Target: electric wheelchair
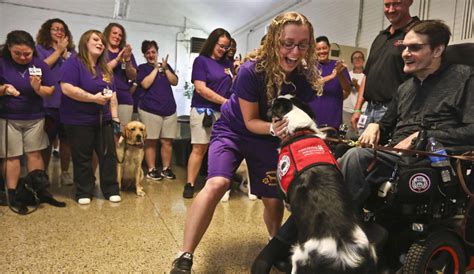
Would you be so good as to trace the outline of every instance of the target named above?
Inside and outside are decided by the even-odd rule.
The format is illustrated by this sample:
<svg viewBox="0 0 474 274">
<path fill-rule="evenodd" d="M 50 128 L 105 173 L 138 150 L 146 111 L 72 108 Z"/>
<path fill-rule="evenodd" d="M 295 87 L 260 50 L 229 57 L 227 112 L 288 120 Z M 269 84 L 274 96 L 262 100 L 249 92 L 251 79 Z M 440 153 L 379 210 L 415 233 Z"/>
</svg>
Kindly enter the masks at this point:
<svg viewBox="0 0 474 274">
<path fill-rule="evenodd" d="M 366 225 L 375 225 L 382 228 L 385 234 L 384 239 L 376 245 L 379 258 L 379 264 L 385 265 L 388 273 L 463 273 L 474 268 L 474 163 L 472 159 L 474 152 L 474 147 L 458 147 L 456 148 L 447 148 L 448 155 L 464 155 L 457 158 L 450 158 L 451 167 L 445 167 L 450 176 L 442 180 L 440 168 L 432 167 L 429 158 L 425 155 L 414 155 L 401 157 L 401 161 L 397 164 L 389 181 L 373 183 L 370 197 L 366 200 L 363 214 Z M 371 177 L 369 172 L 368 179 L 369 183 Z"/>
</svg>

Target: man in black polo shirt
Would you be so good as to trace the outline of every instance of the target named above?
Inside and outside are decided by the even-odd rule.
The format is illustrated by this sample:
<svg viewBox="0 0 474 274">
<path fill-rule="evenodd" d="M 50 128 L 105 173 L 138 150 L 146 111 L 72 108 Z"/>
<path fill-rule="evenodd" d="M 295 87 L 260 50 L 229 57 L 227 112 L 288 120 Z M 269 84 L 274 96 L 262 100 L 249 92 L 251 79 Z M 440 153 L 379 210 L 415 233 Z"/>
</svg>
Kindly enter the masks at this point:
<svg viewBox="0 0 474 274">
<path fill-rule="evenodd" d="M 384 0 L 384 14 L 391 24 L 388 28 L 380 32 L 372 44 L 369 57 L 364 70 L 365 77 L 362 82 L 359 89 L 358 99 L 352 116 L 351 123 L 354 128 L 363 131 L 368 124 L 380 120 L 385 112 L 388 105 L 400 84 L 404 82 L 408 77 L 403 71 L 404 62 L 401 56 L 402 50 L 401 46 L 407 30 L 420 19 L 410 16 L 409 8 L 414 0 Z M 365 112 L 362 116 L 361 107 L 365 101 L 369 102 Z"/>
</svg>

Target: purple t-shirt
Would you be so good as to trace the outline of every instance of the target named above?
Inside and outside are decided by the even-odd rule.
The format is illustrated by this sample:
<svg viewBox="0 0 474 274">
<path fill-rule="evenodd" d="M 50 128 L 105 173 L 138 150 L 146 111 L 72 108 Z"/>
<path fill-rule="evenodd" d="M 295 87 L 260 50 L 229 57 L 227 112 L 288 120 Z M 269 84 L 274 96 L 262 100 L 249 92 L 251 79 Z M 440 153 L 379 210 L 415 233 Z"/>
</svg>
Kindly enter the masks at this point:
<svg viewBox="0 0 474 274">
<path fill-rule="evenodd" d="M 117 96 L 118 104 L 125 105 L 133 105 L 133 99 L 130 90 L 132 82 L 128 80 L 125 70 L 125 62 L 119 62 L 116 66 L 113 71 L 114 77 L 114 84 L 116 88 L 116 92 Z M 108 51 L 108 60 L 113 60 L 118 56 L 119 52 L 115 53 Z M 137 66 L 133 53 L 131 56 L 131 64 L 135 69 Z"/>
<path fill-rule="evenodd" d="M 6 113 L 0 113 L 0 118 L 6 118 L 14 120 L 32 120 L 44 117 L 43 101 L 42 97 L 37 94 L 31 86 L 29 76 L 29 69 L 35 67 L 40 68 L 42 72 L 41 83 L 42 86 L 54 86 L 54 78 L 48 65 L 42 61 L 42 59 L 34 55 L 32 61 L 26 65 L 20 65 L 7 58 L 0 58 L 0 84 L 12 84 L 20 93 L 18 97 L 10 96 L 2 98 L 6 103 Z"/>
<path fill-rule="evenodd" d="M 231 93 L 230 89 L 232 84 L 232 77 L 231 73 L 232 69 L 232 63 L 226 58 L 223 60 L 215 60 L 206 56 L 200 55 L 194 60 L 191 80 L 193 83 L 197 80 L 205 82 L 207 87 L 225 98 L 229 98 Z M 204 108 L 211 108 L 216 111 L 219 111 L 220 105 L 207 100 L 196 92 L 194 92 L 192 98 L 191 107 Z"/>
<path fill-rule="evenodd" d="M 60 72 L 63 62 L 64 64 L 65 59 L 61 56 L 54 65 L 50 68 L 52 72 L 55 84 L 55 91 L 52 96 L 43 98 L 45 108 L 59 108 L 61 100 L 61 95 L 62 93 L 59 82 L 60 78 Z M 52 46 L 46 49 L 40 45 L 36 45 L 36 49 L 38 54 L 38 57 L 44 60 L 54 53 L 56 51 Z M 68 57 L 77 55 L 74 49 L 70 50 L 72 51 L 68 51 Z"/>
<path fill-rule="evenodd" d="M 322 96 L 315 96 L 309 103 L 316 116 L 316 120 L 319 125 L 326 124 L 331 127 L 338 128 L 342 122 L 343 91 L 337 76 L 335 78 L 325 83 Z M 330 60 L 326 63 L 320 63 L 321 75 L 323 77 L 331 74 L 336 64 L 336 60 Z M 348 69 L 343 70 L 343 75 L 350 84 L 350 77 Z"/>
<path fill-rule="evenodd" d="M 259 118 L 266 121 L 272 121 L 268 115 L 269 107 L 266 97 L 266 84 L 264 74 L 255 72 L 256 63 L 253 61 L 248 61 L 241 65 L 237 76 L 232 87 L 232 94 L 229 100 L 221 107 L 221 118 L 216 122 L 221 125 L 225 125 L 233 131 L 239 134 L 248 135 L 260 138 L 274 138 L 268 135 L 258 135 L 251 132 L 246 128 L 241 111 L 238 98 L 241 98 L 247 101 L 258 103 L 259 111 Z M 295 92 L 296 97 L 304 102 L 308 102 L 315 96 L 315 92 L 307 81 L 304 75 L 299 74 L 296 71 L 292 73 L 289 80 L 295 85 L 288 84 L 284 84 L 282 88 L 282 95 Z"/>
<path fill-rule="evenodd" d="M 145 89 L 139 85 L 136 90 L 137 96 L 141 95 L 139 104 L 139 108 L 145 111 L 162 116 L 169 116 L 175 113 L 177 108 L 170 83 L 165 74 L 165 70 L 161 72 L 158 72 L 151 86 L 147 89 Z M 138 67 L 137 78 L 137 82 L 141 83 L 145 77 L 149 75 L 155 67 L 145 62 Z M 174 73 L 173 69 L 168 65 L 169 70 Z"/>
<path fill-rule="evenodd" d="M 96 94 L 103 91 L 105 87 L 114 90 L 114 86 L 110 79 L 103 79 L 102 71 L 97 64 L 95 68 L 97 76 L 95 78 L 78 57 L 76 56 L 66 60 L 62 67 L 60 81 L 64 83 L 68 83 L 92 94 Z M 61 122 L 70 125 L 93 126 L 99 125 L 100 109 L 103 109 L 103 120 L 107 121 L 111 119 L 110 106 L 108 103 L 103 106 L 95 103 L 78 101 L 62 94 L 60 109 Z"/>
</svg>

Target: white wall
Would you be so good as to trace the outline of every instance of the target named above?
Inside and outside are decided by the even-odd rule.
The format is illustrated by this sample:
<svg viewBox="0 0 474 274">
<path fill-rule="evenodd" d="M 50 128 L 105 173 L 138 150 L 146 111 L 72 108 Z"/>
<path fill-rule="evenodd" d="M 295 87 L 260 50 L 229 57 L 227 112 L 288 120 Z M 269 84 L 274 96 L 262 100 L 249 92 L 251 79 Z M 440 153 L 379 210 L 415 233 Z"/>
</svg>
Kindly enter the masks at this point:
<svg viewBox="0 0 474 274">
<path fill-rule="evenodd" d="M 174 90 L 178 106 L 178 115 L 188 114 L 190 102 L 183 97 L 182 93 L 185 80 L 189 79 L 188 71 L 192 64 L 189 64 L 189 44 L 188 40 L 193 36 L 206 38 L 208 34 L 201 30 L 193 29 L 187 29 L 184 33 L 182 28 L 139 23 L 91 16 L 78 15 L 69 13 L 24 7 L 0 3 L 0 44 L 3 44 L 6 34 L 11 31 L 20 29 L 27 31 L 35 38 L 38 31 L 42 23 L 51 18 L 60 18 L 66 22 L 72 33 L 76 47 L 82 33 L 90 29 L 97 29 L 102 31 L 109 22 L 117 22 L 121 24 L 125 27 L 127 35 L 127 42 L 132 46 L 134 54 L 138 64 L 144 63 L 145 60 L 141 52 L 141 44 L 143 40 L 154 40 L 158 42 L 160 58 L 169 53 L 169 63 L 176 70 L 179 77 L 179 84 Z"/>
<path fill-rule="evenodd" d="M 311 21 L 315 29 L 315 36 L 324 35 L 328 36 L 331 42 L 343 45 L 359 47 L 369 49 L 372 42 L 377 34 L 389 25 L 388 21 L 385 17 L 383 11 L 383 0 L 364 0 L 362 8 L 362 21 L 359 38 L 357 40 L 357 29 L 359 18 L 360 1 L 356 0 L 308 0 L 292 9 L 303 13 Z M 415 0 L 410 10 L 412 16 L 418 16 L 422 19 L 440 19 L 450 26 L 453 35 L 451 43 L 473 42 L 474 38 L 470 38 L 461 40 L 461 33 L 463 13 L 465 1 L 447 0 Z M 238 46 L 238 52 L 244 53 L 258 46 L 261 38 L 265 32 L 265 26 L 271 21 L 268 18 L 268 22 L 256 26 L 250 25 L 249 29 L 239 30 L 240 32 L 233 37 L 237 40 Z"/>
</svg>

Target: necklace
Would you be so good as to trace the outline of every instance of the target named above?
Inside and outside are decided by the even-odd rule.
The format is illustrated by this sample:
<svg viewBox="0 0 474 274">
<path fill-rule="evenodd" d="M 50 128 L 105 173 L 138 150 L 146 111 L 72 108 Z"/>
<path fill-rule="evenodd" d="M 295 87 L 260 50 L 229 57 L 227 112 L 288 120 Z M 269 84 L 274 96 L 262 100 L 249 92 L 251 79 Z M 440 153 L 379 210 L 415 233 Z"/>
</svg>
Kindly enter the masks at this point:
<svg viewBox="0 0 474 274">
<path fill-rule="evenodd" d="M 23 71 L 24 72 L 17 71 L 23 79 L 25 78 L 26 74 L 26 73 L 28 70 L 28 68 Z"/>
</svg>

